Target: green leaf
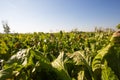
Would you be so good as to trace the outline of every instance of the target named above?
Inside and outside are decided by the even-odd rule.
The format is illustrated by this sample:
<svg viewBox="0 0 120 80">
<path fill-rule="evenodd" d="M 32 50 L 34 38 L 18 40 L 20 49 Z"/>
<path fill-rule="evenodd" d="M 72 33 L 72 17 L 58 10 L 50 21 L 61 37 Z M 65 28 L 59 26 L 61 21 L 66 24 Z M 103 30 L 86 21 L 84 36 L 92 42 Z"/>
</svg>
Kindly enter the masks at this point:
<svg viewBox="0 0 120 80">
<path fill-rule="evenodd" d="M 60 76 L 58 77 L 59 79 L 60 80 L 71 80 L 71 79 L 67 71 L 65 61 L 65 55 L 62 51 L 59 56 L 56 58 L 58 59 L 56 59 L 51 63 L 53 68 L 57 69 L 56 70 L 56 74 Z"/>
<path fill-rule="evenodd" d="M 109 80 L 118 80 L 118 79 L 120 76 L 119 72 L 120 68 L 118 67 L 120 64 L 119 65 L 120 59 L 120 50 L 119 52 L 120 48 L 120 44 L 119 47 L 117 43 L 117 45 L 112 43 L 111 42 L 108 46 L 100 50 L 93 60 L 92 65 L 92 70 L 93 70 L 96 77 L 96 79 Z"/>
<path fill-rule="evenodd" d="M 65 62 L 68 64 L 67 67 L 68 69 L 72 64 L 72 68 L 68 71 L 73 71 L 68 73 L 72 74 L 71 77 L 74 77 L 78 80 L 90 79 L 89 80 L 93 79 L 92 69 L 89 64 L 89 61 L 88 63 L 84 53 L 80 51 L 76 51 L 78 52 L 74 52 L 73 54 L 67 54 L 68 58 L 69 59 Z"/>
<path fill-rule="evenodd" d="M 13 70 L 10 66 L 10 68 L 8 68 L 4 70 L 0 70 L 0 79 L 2 80 L 6 80 L 8 78 L 12 78 L 12 74 Z"/>
<path fill-rule="evenodd" d="M 115 75 L 113 70 L 109 67 L 106 65 L 108 65 L 106 60 L 103 67 L 102 65 L 102 72 L 101 79 L 104 80 L 119 80 L 117 76 Z"/>
</svg>

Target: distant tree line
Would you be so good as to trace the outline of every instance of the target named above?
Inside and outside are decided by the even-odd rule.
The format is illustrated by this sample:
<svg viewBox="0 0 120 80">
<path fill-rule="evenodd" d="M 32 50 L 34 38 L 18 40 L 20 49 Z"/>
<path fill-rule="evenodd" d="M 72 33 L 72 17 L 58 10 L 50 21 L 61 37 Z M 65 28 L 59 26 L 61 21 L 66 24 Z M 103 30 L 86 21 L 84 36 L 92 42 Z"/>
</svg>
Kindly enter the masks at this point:
<svg viewBox="0 0 120 80">
<path fill-rule="evenodd" d="M 107 28 L 99 27 L 101 28 L 95 27 L 94 31 L 97 32 L 114 32 L 115 30 L 111 28 Z"/>
<path fill-rule="evenodd" d="M 94 31 L 97 32 L 114 32 L 115 30 L 111 28 L 105 28 L 99 27 L 101 28 L 95 27 Z M 2 24 L 4 31 L 4 33 L 9 34 L 10 32 L 10 27 L 7 22 L 3 21 L 2 20 Z M 78 32 L 80 31 L 76 28 L 71 31 L 72 32 Z M 120 24 L 119 24 L 115 27 L 118 29 L 120 29 Z"/>
</svg>

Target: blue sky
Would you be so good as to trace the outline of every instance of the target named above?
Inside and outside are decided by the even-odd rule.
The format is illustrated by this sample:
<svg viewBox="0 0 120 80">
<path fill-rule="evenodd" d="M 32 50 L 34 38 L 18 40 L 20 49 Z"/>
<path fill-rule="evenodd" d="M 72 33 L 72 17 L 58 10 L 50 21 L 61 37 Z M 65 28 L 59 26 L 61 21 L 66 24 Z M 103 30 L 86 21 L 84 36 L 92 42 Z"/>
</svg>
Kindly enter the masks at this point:
<svg viewBox="0 0 120 80">
<path fill-rule="evenodd" d="M 11 32 L 34 32 L 51 32 L 49 31 L 55 32 L 61 30 L 69 31 L 73 29 L 77 28 L 82 31 L 89 31 L 94 30 L 94 26 L 103 27 L 115 28 L 116 25 L 120 23 L 120 0 L 0 0 L 0 22 L 1 20 L 0 27 L 0 32 L 3 32 L 2 21 L 7 21 L 11 29 Z"/>
</svg>

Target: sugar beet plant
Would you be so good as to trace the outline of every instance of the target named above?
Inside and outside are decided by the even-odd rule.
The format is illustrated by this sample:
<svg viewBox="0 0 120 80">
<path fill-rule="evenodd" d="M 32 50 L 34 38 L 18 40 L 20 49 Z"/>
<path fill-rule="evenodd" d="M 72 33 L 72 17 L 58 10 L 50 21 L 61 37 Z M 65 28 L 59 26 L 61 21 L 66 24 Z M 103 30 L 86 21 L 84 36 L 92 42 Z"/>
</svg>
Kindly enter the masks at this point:
<svg viewBox="0 0 120 80">
<path fill-rule="evenodd" d="M 59 33 L 44 33 L 24 34 L 0 34 L 1 39 L 0 42 L 0 59 L 3 60 L 1 67 L 0 74 L 0 80 L 51 80 L 99 80 L 97 79 L 104 80 L 115 80 L 119 79 L 119 68 L 118 69 L 118 73 L 114 67 L 108 65 L 111 64 L 107 58 L 102 56 L 110 52 L 109 49 L 113 50 L 112 53 L 116 53 L 120 54 L 119 49 L 120 46 L 118 44 L 118 49 L 116 48 L 112 49 L 112 48 L 108 48 L 105 46 L 110 45 L 112 47 L 112 43 L 114 45 L 110 40 L 112 33 L 102 32 L 91 32 L 87 33 L 81 32 L 71 32 L 69 33 L 61 32 Z M 103 58 L 104 62 L 105 63 L 101 64 L 100 65 L 99 59 L 102 60 Z M 103 67 L 97 67 L 99 66 L 105 66 Z M 115 56 L 119 58 L 118 55 Z M 117 62 L 119 62 L 119 59 L 118 60 Z M 117 63 L 118 65 L 119 66 L 119 63 Z"/>
</svg>

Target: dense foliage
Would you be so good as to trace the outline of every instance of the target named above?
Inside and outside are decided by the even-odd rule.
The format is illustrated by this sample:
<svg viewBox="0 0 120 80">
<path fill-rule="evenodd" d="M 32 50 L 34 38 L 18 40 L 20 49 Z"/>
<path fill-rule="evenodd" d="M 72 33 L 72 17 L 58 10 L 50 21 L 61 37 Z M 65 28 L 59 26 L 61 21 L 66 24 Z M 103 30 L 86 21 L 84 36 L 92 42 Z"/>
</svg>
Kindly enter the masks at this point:
<svg viewBox="0 0 120 80">
<path fill-rule="evenodd" d="M 46 33 L 20 34 L 16 33 L 12 34 L 0 34 L 0 59 L 3 60 L 2 64 L 2 68 L 0 71 L 0 79 L 3 80 L 9 79 L 12 80 L 96 80 L 97 75 L 95 74 L 94 73 L 94 68 L 97 69 L 94 66 L 95 61 L 96 63 L 95 59 L 94 59 L 101 49 L 105 48 L 110 42 L 110 37 L 111 39 L 112 32 L 71 32 L 67 33 L 60 31 L 62 32 L 56 33 Z M 101 76 L 103 80 L 110 80 L 111 75 L 112 75 L 114 79 L 118 79 L 118 77 L 111 68 L 107 68 L 107 64 L 104 71 L 108 71 L 109 75 L 108 76 L 106 72 L 107 77 L 103 78 L 105 76 Z M 108 63 L 103 63 L 106 64 Z"/>
</svg>

